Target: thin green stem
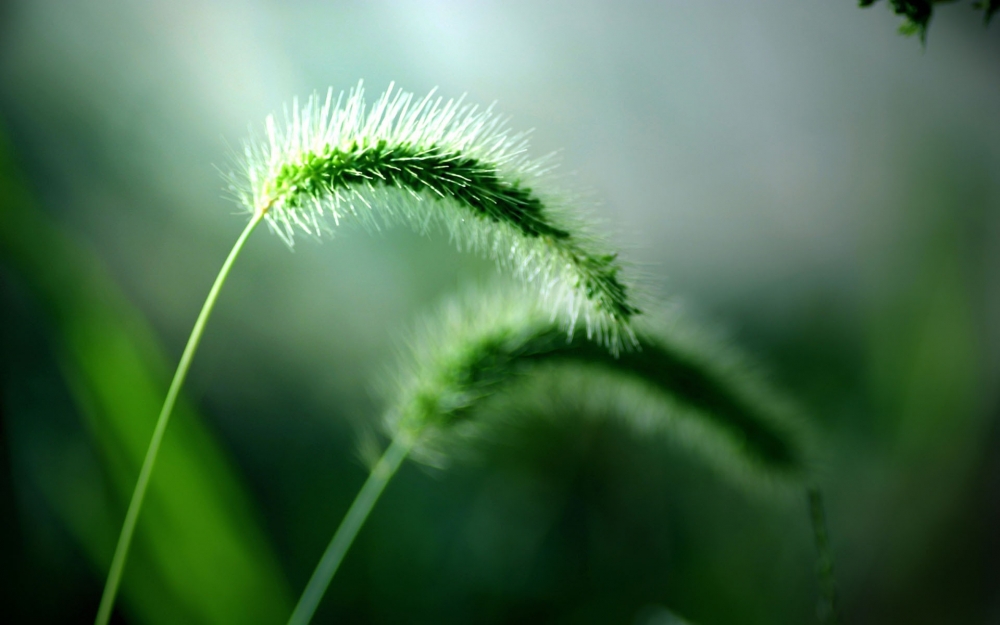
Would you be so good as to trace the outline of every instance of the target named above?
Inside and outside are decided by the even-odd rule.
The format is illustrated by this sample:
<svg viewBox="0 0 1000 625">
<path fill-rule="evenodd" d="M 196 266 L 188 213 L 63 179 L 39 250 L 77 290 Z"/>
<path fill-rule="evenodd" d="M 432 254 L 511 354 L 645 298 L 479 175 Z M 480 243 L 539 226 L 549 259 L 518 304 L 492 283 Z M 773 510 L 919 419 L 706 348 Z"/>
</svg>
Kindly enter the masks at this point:
<svg viewBox="0 0 1000 625">
<path fill-rule="evenodd" d="M 220 271 L 205 301 L 191 333 L 176 370 L 154 429 L 127 512 L 112 561 L 95 621 L 95 625 L 105 625 L 109 622 L 138 518 L 148 487 L 152 472 L 169 419 L 212 310 L 234 262 L 252 232 L 262 219 L 264 212 L 259 210 L 250 221 L 236 242 Z"/>
<path fill-rule="evenodd" d="M 319 562 L 288 622 L 289 625 L 307 625 L 312 618 L 325 592 L 349 548 L 387 484 L 410 451 L 413 441 L 409 436 L 397 435 L 374 467 L 352 504 Z"/>
<path fill-rule="evenodd" d="M 818 556 L 817 573 L 819 578 L 821 595 L 817 608 L 817 613 L 821 623 L 832 625 L 838 625 L 840 620 L 833 566 L 833 559 L 822 496 L 819 488 L 814 486 L 809 488 L 807 493 L 810 516 Z"/>
</svg>

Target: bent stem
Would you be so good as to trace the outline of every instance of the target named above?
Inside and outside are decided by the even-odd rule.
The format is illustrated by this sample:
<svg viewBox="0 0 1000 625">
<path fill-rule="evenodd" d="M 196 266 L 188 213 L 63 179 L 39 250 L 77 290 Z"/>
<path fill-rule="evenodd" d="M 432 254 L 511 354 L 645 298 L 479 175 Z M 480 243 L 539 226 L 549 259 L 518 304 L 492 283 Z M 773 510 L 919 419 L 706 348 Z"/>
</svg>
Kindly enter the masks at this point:
<svg viewBox="0 0 1000 625">
<path fill-rule="evenodd" d="M 401 433 L 394 438 L 373 469 L 353 502 L 318 564 L 287 624 L 290 625 L 307 625 L 312 618 L 326 590 L 352 543 L 387 484 L 408 454 L 413 444 L 413 438 Z"/>
<path fill-rule="evenodd" d="M 247 225 L 227 257 L 205 301 L 182 354 L 154 429 L 126 515 L 112 561 L 94 625 L 105 625 L 109 622 L 140 511 L 146 494 L 153 469 L 169 419 L 212 310 L 234 262 L 252 232 L 262 219 L 265 211 L 257 211 Z"/>
</svg>

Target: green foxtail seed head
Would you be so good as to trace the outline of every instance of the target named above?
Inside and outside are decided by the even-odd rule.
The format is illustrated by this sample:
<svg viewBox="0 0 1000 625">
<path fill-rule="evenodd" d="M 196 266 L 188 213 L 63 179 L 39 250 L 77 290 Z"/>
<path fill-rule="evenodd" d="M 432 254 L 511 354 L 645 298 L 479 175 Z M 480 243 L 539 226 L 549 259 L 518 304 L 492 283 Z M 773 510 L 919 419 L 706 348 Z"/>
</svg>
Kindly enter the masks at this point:
<svg viewBox="0 0 1000 625">
<path fill-rule="evenodd" d="M 473 293 L 448 304 L 416 334 L 394 383 L 385 426 L 392 436 L 402 435 L 416 441 L 414 455 L 435 465 L 461 449 L 463 440 L 478 438 L 485 427 L 548 411 L 563 414 L 616 414 L 638 432 L 665 434 L 747 486 L 794 485 L 806 472 L 806 429 L 796 414 L 738 354 L 692 329 L 678 317 L 636 325 L 635 332 L 638 348 L 616 356 L 577 333 L 570 338 L 543 308 L 506 287 Z"/>
<path fill-rule="evenodd" d="M 538 289 L 572 335 L 579 320 L 590 335 L 617 352 L 619 347 L 635 345 L 630 322 L 638 312 L 620 275 L 621 267 L 615 255 L 595 250 L 595 239 L 568 215 L 557 194 L 546 191 L 546 176 L 552 167 L 551 159 L 534 160 L 527 155 L 527 134 L 511 132 L 491 108 L 481 110 L 460 100 L 443 101 L 432 92 L 421 99 L 391 87 L 368 109 L 361 84 L 347 95 L 334 98 L 332 88 L 323 100 L 314 95 L 301 107 L 295 102 L 282 128 L 271 115 L 266 119 L 266 140 L 245 145 L 245 179 L 233 185 L 243 205 L 255 214 L 265 216 L 270 228 L 291 246 L 296 228 L 314 236 L 349 219 L 370 227 L 403 223 L 422 233 L 442 225 L 459 248 L 473 250 L 490 257 Z"/>
</svg>

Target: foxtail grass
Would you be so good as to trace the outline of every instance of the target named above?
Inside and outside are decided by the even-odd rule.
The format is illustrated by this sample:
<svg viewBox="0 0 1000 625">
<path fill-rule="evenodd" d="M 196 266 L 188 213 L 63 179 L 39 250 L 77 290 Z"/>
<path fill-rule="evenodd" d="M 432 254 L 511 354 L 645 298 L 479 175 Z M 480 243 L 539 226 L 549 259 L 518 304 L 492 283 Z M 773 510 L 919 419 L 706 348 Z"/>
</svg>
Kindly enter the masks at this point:
<svg viewBox="0 0 1000 625">
<path fill-rule="evenodd" d="M 451 302 L 415 336 L 400 368 L 383 424 L 391 442 L 376 464 L 327 548 L 289 621 L 289 625 L 304 625 L 310 621 L 354 538 L 390 479 L 408 455 L 421 462 L 441 464 L 489 425 L 483 421 L 484 407 L 499 399 L 504 401 L 499 412 L 509 418 L 523 402 L 539 401 L 547 391 L 504 393 L 520 381 L 537 381 L 545 370 L 574 368 L 571 391 L 577 403 L 599 403 L 602 415 L 611 406 L 625 423 L 644 434 L 659 433 L 679 443 L 748 488 L 768 490 L 800 487 L 808 470 L 806 429 L 798 415 L 739 354 L 673 320 L 635 325 L 635 348 L 615 355 L 580 330 L 568 336 L 559 320 L 535 300 L 521 292 L 502 288 Z"/>
<path fill-rule="evenodd" d="M 216 278 L 185 347 L 157 422 L 125 517 L 95 621 L 99 625 L 109 622 L 138 519 L 167 424 L 214 306 L 234 262 L 252 232 L 261 221 L 291 246 L 298 231 L 314 236 L 332 232 L 345 220 L 374 228 L 406 223 L 422 234 L 442 227 L 457 246 L 492 258 L 505 270 L 520 278 L 545 300 L 553 318 L 561 319 L 563 336 L 572 336 L 579 328 L 614 352 L 636 344 L 631 320 L 639 313 L 621 273 L 621 263 L 569 212 L 561 195 L 550 189 L 551 158 L 533 159 L 528 154 L 527 133 L 514 133 L 490 108 L 480 109 L 459 99 L 445 101 L 432 93 L 420 99 L 391 87 L 369 107 L 361 85 L 335 99 L 332 88 L 323 100 L 316 95 L 286 111 L 283 127 L 271 115 L 266 119 L 264 140 L 246 142 L 239 172 L 229 175 L 232 190 L 251 217 Z"/>
<path fill-rule="evenodd" d="M 459 99 L 445 101 L 432 92 L 421 99 L 391 87 L 368 109 L 361 84 L 346 96 L 310 97 L 302 107 L 294 104 L 283 126 L 268 116 L 264 141 L 248 143 L 243 156 L 246 174 L 234 180 L 233 191 L 250 211 L 267 206 L 266 219 L 271 229 L 291 245 L 297 232 L 318 236 L 349 220 L 373 229 L 405 223 L 422 234 L 436 227 L 443 228 L 458 247 L 485 255 L 530 284 L 564 322 L 567 332 L 582 324 L 588 334 L 614 350 L 633 341 L 630 322 L 639 311 L 621 274 L 621 263 L 571 211 L 552 179 L 553 157 L 535 159 L 528 155 L 528 133 L 513 133 L 491 107 L 482 110 Z"/>
</svg>

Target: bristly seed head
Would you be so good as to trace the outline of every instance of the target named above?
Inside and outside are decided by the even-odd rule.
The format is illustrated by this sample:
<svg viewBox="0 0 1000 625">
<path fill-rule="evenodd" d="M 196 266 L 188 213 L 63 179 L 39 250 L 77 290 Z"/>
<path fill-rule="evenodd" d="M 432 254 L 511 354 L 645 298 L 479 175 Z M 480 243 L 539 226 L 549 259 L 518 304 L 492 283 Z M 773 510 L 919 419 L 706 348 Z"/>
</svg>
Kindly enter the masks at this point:
<svg viewBox="0 0 1000 625">
<path fill-rule="evenodd" d="M 492 430 L 497 418 L 510 423 L 524 414 L 565 414 L 577 419 L 587 414 L 616 414 L 640 433 L 663 432 L 676 442 L 691 449 L 748 486 L 775 486 L 794 482 L 809 473 L 810 432 L 799 415 L 743 357 L 724 344 L 689 326 L 676 312 L 653 323 L 647 319 L 635 325 L 640 349 L 613 358 L 608 351 L 578 335 L 568 342 L 564 332 L 532 298 L 520 296 L 501 283 L 486 290 L 476 289 L 448 303 L 413 336 L 387 389 L 390 400 L 384 423 L 389 436 L 414 439 L 416 458 L 439 465 L 469 442 Z"/>
<path fill-rule="evenodd" d="M 615 350 L 636 345 L 629 321 L 639 312 L 621 278 L 617 255 L 591 251 L 595 240 L 568 214 L 556 195 L 545 192 L 545 176 L 552 167 L 550 158 L 534 160 L 527 156 L 526 133 L 513 134 L 491 108 L 480 110 L 459 100 L 442 101 L 431 93 L 420 100 L 391 86 L 369 110 L 359 87 L 334 99 L 332 88 L 324 100 L 314 95 L 301 107 L 293 103 L 284 129 L 279 129 L 272 115 L 266 119 L 266 142 L 245 145 L 245 179 L 236 185 L 240 200 L 253 213 L 266 219 L 270 227 L 291 246 L 296 228 L 315 236 L 350 217 L 369 227 L 405 223 L 422 233 L 437 225 L 444 226 L 459 248 L 473 250 L 490 257 L 536 287 L 551 302 L 554 317 L 563 318 L 570 333 L 581 316 L 588 334 Z"/>
</svg>

